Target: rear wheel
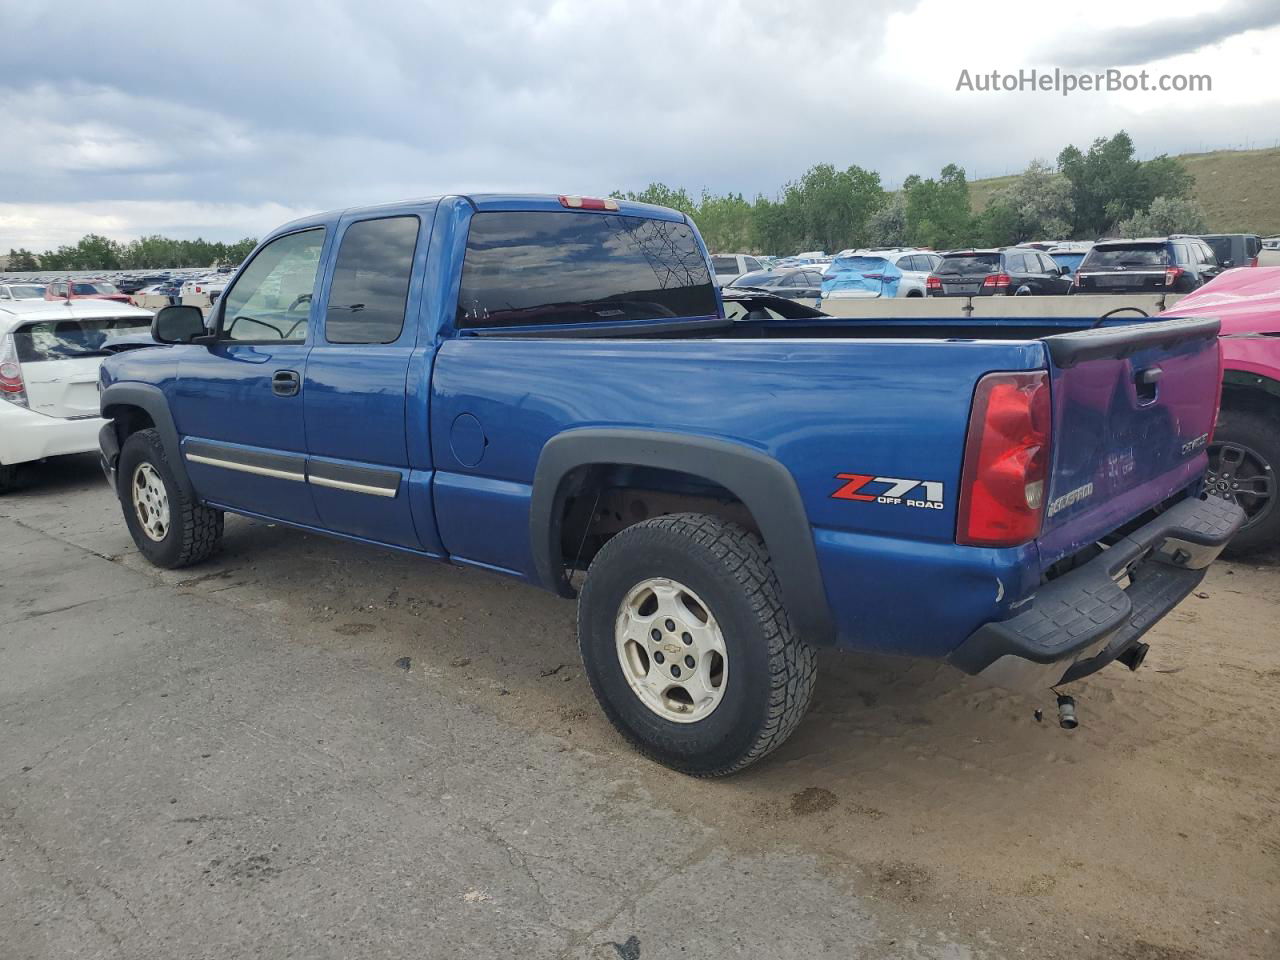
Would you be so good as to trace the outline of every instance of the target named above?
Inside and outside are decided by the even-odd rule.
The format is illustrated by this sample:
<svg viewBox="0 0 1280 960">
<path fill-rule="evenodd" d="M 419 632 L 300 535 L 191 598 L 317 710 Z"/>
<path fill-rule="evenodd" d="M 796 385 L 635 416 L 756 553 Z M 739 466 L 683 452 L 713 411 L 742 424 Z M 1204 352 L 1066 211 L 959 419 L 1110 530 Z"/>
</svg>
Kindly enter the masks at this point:
<svg viewBox="0 0 1280 960">
<path fill-rule="evenodd" d="M 643 754 L 676 770 L 696 776 L 718 776 L 740 771 L 787 740 L 808 708 L 816 674 L 815 651 L 793 634 L 765 545 L 755 534 L 718 518 L 697 514 L 677 514 L 651 519 L 628 528 L 610 540 L 592 562 L 579 602 L 579 642 L 592 688 L 612 724 Z"/>
<path fill-rule="evenodd" d="M 1209 452 L 1209 469 L 1205 479 L 1208 493 L 1238 504 L 1245 512 L 1246 522 L 1228 546 L 1228 552 L 1238 554 L 1265 547 L 1280 546 L 1280 492 L 1277 488 L 1276 470 L 1280 465 L 1280 424 L 1278 418 L 1263 411 L 1224 407 Z"/>
<path fill-rule="evenodd" d="M 223 512 L 203 506 L 184 493 L 168 460 L 160 435 L 153 429 L 145 429 L 132 434 L 121 449 L 118 465 L 118 493 L 127 526 L 140 552 L 154 565 L 166 568 L 179 568 L 203 561 L 217 549 L 223 532 Z"/>
</svg>

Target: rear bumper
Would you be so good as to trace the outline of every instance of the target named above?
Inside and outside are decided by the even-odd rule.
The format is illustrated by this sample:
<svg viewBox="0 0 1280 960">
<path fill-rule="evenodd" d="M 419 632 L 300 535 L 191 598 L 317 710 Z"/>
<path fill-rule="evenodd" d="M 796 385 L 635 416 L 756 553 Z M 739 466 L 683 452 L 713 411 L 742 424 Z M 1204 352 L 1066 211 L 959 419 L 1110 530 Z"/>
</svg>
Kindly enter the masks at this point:
<svg viewBox="0 0 1280 960">
<path fill-rule="evenodd" d="M 49 457 L 90 452 L 98 448 L 98 432 L 104 421 L 96 417 L 81 419 L 66 419 L 48 416 L 5 401 L 0 401 L 0 464 L 11 465 L 40 460 Z"/>
<path fill-rule="evenodd" d="M 1138 645 L 1143 634 L 1198 586 L 1206 570 L 1244 521 L 1243 511 L 1233 504 L 1213 498 L 1183 500 L 1085 564 L 1039 588 L 1028 609 L 1007 620 L 984 624 L 949 655 L 948 661 L 965 672 L 1014 689 L 1032 690 L 1078 679 L 1104 667 Z"/>
</svg>

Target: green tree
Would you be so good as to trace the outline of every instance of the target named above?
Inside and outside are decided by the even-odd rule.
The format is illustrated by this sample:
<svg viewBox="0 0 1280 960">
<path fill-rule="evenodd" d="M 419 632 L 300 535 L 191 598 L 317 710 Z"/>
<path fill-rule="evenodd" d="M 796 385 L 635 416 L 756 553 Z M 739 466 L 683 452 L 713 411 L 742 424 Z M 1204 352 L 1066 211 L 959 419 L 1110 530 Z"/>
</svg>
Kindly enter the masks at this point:
<svg viewBox="0 0 1280 960">
<path fill-rule="evenodd" d="M 1061 239 L 1071 235 L 1074 206 L 1071 183 L 1063 174 L 1054 172 L 1048 165 L 1034 159 L 1024 172 L 1009 186 L 996 193 L 979 219 L 978 230 L 983 242 L 1000 246 L 1014 244 L 1033 239 Z"/>
<path fill-rule="evenodd" d="M 907 199 L 904 193 L 900 191 L 892 196 L 886 203 L 868 218 L 867 231 L 867 243 L 871 246 L 905 246 L 911 244 L 907 216 Z"/>
<path fill-rule="evenodd" d="M 1119 223 L 1116 229 L 1118 235 L 1124 237 L 1165 236 L 1175 233 L 1199 234 L 1207 232 L 1208 226 L 1205 212 L 1195 201 L 1180 197 L 1159 196 L 1154 199 L 1148 209 L 1134 215 Z"/>
<path fill-rule="evenodd" d="M 36 271 L 40 269 L 40 263 L 37 257 L 30 251 L 24 248 L 15 249 L 11 248 L 8 254 L 8 269 L 15 272 Z"/>
<path fill-rule="evenodd" d="M 872 214 L 885 204 L 886 196 L 880 182 L 879 174 L 854 165 L 841 172 L 829 164 L 818 164 L 808 170 L 799 181 L 784 188 L 784 207 L 788 208 L 789 217 L 797 218 L 802 245 L 834 252 L 844 248 L 865 245 L 867 237 L 867 223 Z"/>
<path fill-rule="evenodd" d="M 661 183 L 654 182 L 649 184 L 645 189 L 639 192 L 627 191 L 615 191 L 610 195 L 637 202 L 649 203 L 672 208 L 692 216 L 697 213 L 697 205 L 684 188 L 673 188 Z"/>
<path fill-rule="evenodd" d="M 940 249 L 972 243 L 975 227 L 969 204 L 968 188 L 965 170 L 954 164 L 949 164 L 942 169 L 938 178 L 923 179 L 917 175 L 908 176 L 903 186 L 906 202 L 907 233 L 914 244 Z"/>
<path fill-rule="evenodd" d="M 1112 226 L 1148 208 L 1158 195 L 1178 200 L 1189 197 L 1194 180 L 1178 160 L 1162 155 L 1144 163 L 1136 158 L 1132 140 L 1126 132 L 1121 131 L 1110 138 L 1097 138 L 1085 154 L 1071 144 L 1062 150 L 1058 158 L 1059 168 L 1071 183 L 1074 210 L 1072 227 L 1075 236 L 1087 238 L 1103 235 Z"/>
<path fill-rule="evenodd" d="M 751 204 L 740 194 L 713 195 L 704 190 L 693 217 L 709 248 L 716 251 L 729 252 L 741 252 L 755 249 L 754 242 Z"/>
<path fill-rule="evenodd" d="M 797 253 L 802 245 L 801 225 L 784 202 L 772 200 L 759 195 L 752 206 L 752 234 L 755 240 L 753 249 L 772 254 Z"/>
</svg>

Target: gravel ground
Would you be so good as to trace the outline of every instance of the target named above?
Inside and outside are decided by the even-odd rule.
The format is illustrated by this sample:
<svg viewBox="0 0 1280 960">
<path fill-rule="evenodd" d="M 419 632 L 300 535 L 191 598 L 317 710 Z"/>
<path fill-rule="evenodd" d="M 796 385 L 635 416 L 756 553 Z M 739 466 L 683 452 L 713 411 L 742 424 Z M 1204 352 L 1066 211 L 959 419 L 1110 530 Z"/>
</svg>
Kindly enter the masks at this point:
<svg viewBox="0 0 1280 960">
<path fill-rule="evenodd" d="M 1074 686 L 1083 725 L 1070 733 L 1056 727 L 1051 696 L 1027 700 L 982 687 L 944 667 L 875 657 L 823 655 L 814 710 L 790 742 L 764 762 L 729 781 L 691 781 L 632 755 L 599 714 L 577 661 L 572 603 L 486 575 L 230 517 L 223 553 L 196 569 L 160 573 L 139 559 L 91 458 L 72 458 L 33 469 L 30 485 L 0 503 L 0 957 L 596 957 L 1088 958 L 1273 960 L 1280 955 L 1280 556 L 1216 565 L 1200 590 L 1154 631 L 1148 663 L 1135 675 L 1115 667 Z"/>
</svg>

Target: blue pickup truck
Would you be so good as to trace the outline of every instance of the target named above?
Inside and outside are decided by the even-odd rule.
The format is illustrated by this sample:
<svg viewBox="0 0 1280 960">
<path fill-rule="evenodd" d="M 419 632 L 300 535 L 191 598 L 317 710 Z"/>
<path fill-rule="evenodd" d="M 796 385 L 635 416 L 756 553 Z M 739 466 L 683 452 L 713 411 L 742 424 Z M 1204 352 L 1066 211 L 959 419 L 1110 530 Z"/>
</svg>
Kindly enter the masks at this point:
<svg viewBox="0 0 1280 960">
<path fill-rule="evenodd" d="M 696 227 L 675 210 L 609 199 L 491 195 L 453 196 L 317 215 L 283 226 L 260 243 L 207 317 L 180 305 L 159 311 L 151 332 L 162 345 L 113 356 L 101 365 L 102 463 L 139 551 L 163 568 L 197 563 L 217 548 L 227 511 L 507 575 L 578 600 L 579 645 L 593 689 L 610 720 L 641 752 L 680 771 L 703 776 L 733 773 L 779 746 L 800 722 L 813 692 L 817 647 L 878 651 L 942 660 L 1008 687 L 1043 690 L 1118 661 L 1136 670 L 1147 650 L 1141 636 L 1195 587 L 1243 518 L 1235 505 L 1200 496 L 1221 378 L 1215 319 L 1097 326 L 1075 320 L 925 327 L 783 314 L 748 299 L 727 314 Z"/>
</svg>

